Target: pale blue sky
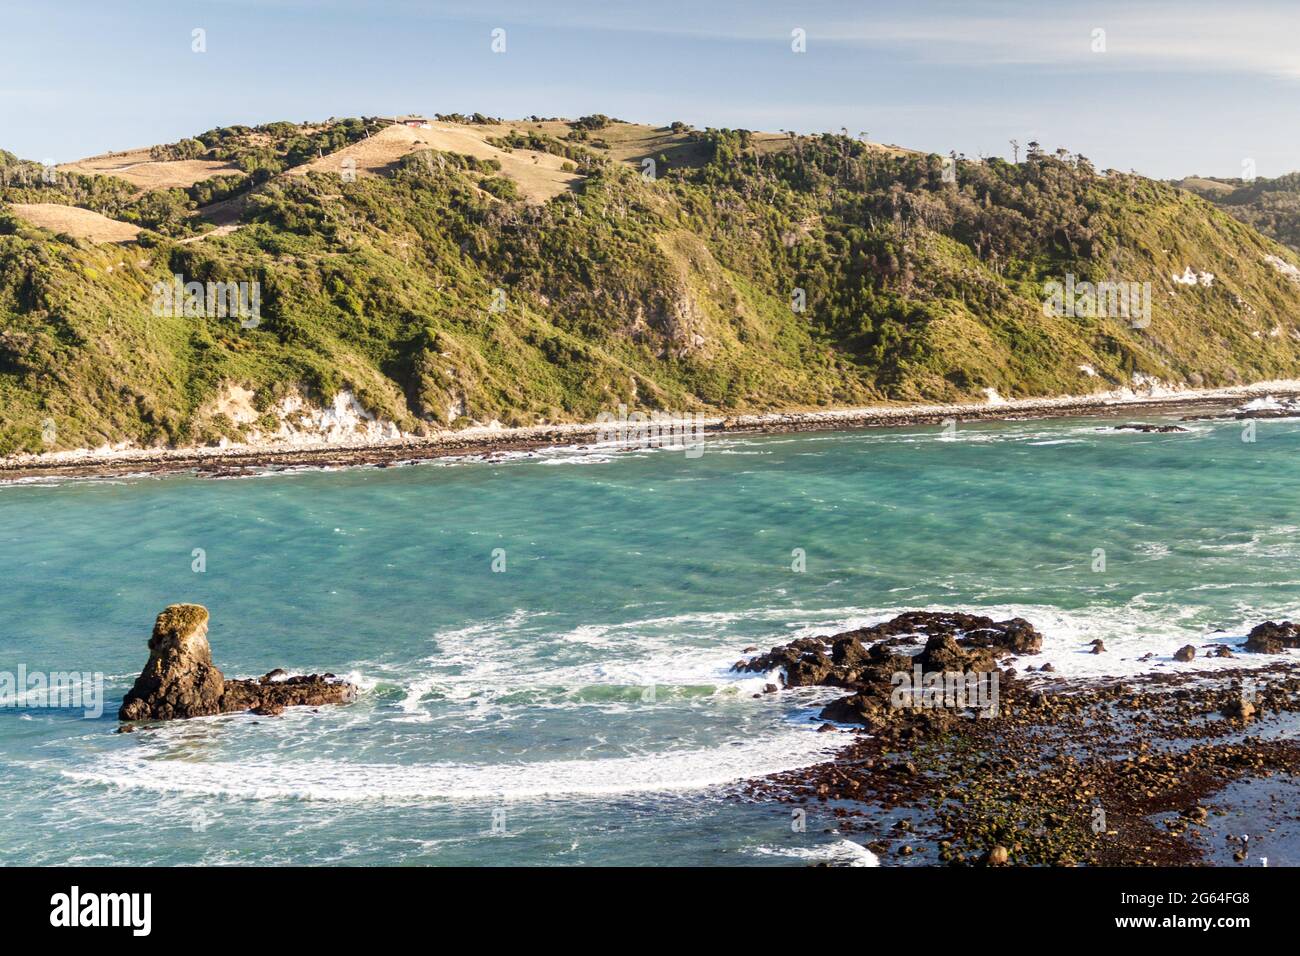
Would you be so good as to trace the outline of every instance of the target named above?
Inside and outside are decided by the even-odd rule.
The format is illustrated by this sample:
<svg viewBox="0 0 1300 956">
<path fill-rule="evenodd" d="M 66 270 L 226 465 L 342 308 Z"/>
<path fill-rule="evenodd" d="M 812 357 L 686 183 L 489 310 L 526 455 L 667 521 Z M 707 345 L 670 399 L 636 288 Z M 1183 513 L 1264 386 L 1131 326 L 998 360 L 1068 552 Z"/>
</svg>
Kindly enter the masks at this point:
<svg viewBox="0 0 1300 956">
<path fill-rule="evenodd" d="M 872 139 L 935 151 L 1009 155 L 1008 138 L 1083 152 L 1100 167 L 1133 168 L 1153 176 L 1240 175 L 1246 158 L 1266 177 L 1300 168 L 1300 5 L 1294 2 L 1177 0 L 1060 3 L 1052 0 L 773 1 L 769 0 L 456 2 L 310 0 L 63 0 L 53 3 L 3 1 L 0 20 L 0 146 L 30 159 L 63 161 L 105 151 L 170 141 L 220 125 L 401 112 L 482 112 L 499 116 L 608 114 L 633 121 L 775 129 L 868 131 Z M 207 53 L 191 52 L 191 30 L 207 31 Z M 807 31 L 807 53 L 791 52 L 792 29 Z M 490 33 L 506 29 L 506 53 L 493 54 Z M 1097 29 L 1105 30 L 1105 52 L 1092 50 Z"/>
</svg>

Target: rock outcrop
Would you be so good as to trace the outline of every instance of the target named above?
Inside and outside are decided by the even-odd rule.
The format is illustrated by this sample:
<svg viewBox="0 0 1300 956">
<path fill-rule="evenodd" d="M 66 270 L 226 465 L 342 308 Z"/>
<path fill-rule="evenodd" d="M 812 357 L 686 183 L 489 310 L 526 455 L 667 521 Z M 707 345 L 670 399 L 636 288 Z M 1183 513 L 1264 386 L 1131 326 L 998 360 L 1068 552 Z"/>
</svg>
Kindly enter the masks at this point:
<svg viewBox="0 0 1300 956">
<path fill-rule="evenodd" d="M 124 700 L 119 715 L 122 720 L 163 719 L 221 714 L 221 703 L 224 692 L 224 677 L 212 662 L 207 635 L 209 613 L 200 605 L 180 604 L 168 607 L 157 617 L 149 644 L 150 657 L 135 684 Z"/>
<path fill-rule="evenodd" d="M 998 656 L 1036 654 L 1041 650 L 1042 635 L 1021 617 L 998 623 L 987 617 L 956 613 L 908 612 L 880 624 L 828 636 L 802 638 L 735 665 L 734 670 L 763 673 L 783 669 L 785 687 L 822 685 L 852 687 L 862 681 L 864 671 L 883 667 L 889 672 L 921 664 L 925 670 L 993 671 Z M 897 649 L 925 641 L 922 652 L 914 657 Z"/>
<path fill-rule="evenodd" d="M 999 657 L 1039 653 L 1043 636 L 1021 617 L 995 623 L 991 618 L 958 613 L 908 612 L 881 624 L 828 636 L 801 638 L 734 665 L 734 670 L 763 673 L 781 669 L 785 687 L 822 686 L 842 687 L 854 692 L 827 705 L 820 715 L 825 720 L 861 723 L 875 729 L 893 720 L 898 709 L 890 705 L 895 673 L 912 674 L 917 666 L 925 673 L 981 673 L 997 671 Z M 944 723 L 949 715 L 934 712 L 915 716 L 920 723 Z M 904 649 L 923 643 L 917 654 Z"/>
<path fill-rule="evenodd" d="M 1230 701 L 1219 712 L 1225 717 L 1245 723 L 1254 718 L 1257 712 L 1256 706 L 1247 700 L 1238 698 Z"/>
<path fill-rule="evenodd" d="M 314 706 L 352 702 L 356 696 L 356 687 L 329 674 L 291 677 L 276 669 L 259 679 L 227 679 L 213 663 L 207 636 L 209 612 L 200 605 L 180 604 L 167 607 L 157 618 L 149 643 L 150 657 L 119 710 L 119 719 L 126 721 L 179 719 L 243 711 L 274 715 L 289 706 Z"/>
<path fill-rule="evenodd" d="M 1279 622 L 1267 621 L 1256 626 L 1250 633 L 1242 648 L 1247 651 L 1261 653 L 1281 653 L 1284 649 L 1300 647 L 1300 627 L 1289 621 Z"/>
<path fill-rule="evenodd" d="M 1188 432 L 1187 428 L 1171 424 L 1161 425 L 1146 423 L 1131 423 L 1109 426 L 1115 430 L 1128 430 L 1146 433 L 1175 433 Z M 1104 427 L 1098 430 L 1105 430 Z"/>
</svg>

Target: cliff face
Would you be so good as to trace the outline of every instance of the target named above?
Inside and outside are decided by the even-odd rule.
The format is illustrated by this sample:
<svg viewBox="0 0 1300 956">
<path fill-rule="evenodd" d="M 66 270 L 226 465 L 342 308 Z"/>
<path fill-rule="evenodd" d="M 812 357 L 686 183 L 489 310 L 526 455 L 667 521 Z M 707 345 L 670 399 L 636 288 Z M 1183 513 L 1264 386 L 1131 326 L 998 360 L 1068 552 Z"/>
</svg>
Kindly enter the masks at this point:
<svg viewBox="0 0 1300 956">
<path fill-rule="evenodd" d="M 908 401 L 1079 394 L 1147 381 L 1210 386 L 1295 376 L 1300 358 L 1300 257 L 1187 191 L 1131 175 L 1098 172 L 1081 156 L 1036 154 L 1022 163 L 950 161 L 833 136 L 791 138 L 750 132 L 640 127 L 598 119 L 514 123 L 462 118 L 410 136 L 376 137 L 370 120 L 335 130 L 271 124 L 254 141 L 237 127 L 157 150 L 218 171 L 193 185 L 142 190 L 87 161 L 44 181 L 37 166 L 0 156 L 0 453 L 130 444 L 189 445 L 290 434 L 344 402 L 371 431 L 418 433 L 476 423 L 589 420 L 620 405 L 671 410 L 746 411 Z M 132 241 L 109 242 L 42 229 L 18 210 L 77 205 L 140 228 Z"/>
</svg>

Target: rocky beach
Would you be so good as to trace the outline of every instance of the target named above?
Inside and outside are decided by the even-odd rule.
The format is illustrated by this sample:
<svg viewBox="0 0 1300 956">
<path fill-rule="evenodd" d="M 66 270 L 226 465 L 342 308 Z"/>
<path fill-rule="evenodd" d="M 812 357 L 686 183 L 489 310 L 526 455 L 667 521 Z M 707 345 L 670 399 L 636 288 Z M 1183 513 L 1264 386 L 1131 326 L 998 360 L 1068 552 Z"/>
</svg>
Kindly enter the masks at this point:
<svg viewBox="0 0 1300 956">
<path fill-rule="evenodd" d="M 1042 645 L 1042 636 L 1024 619 L 1000 622 L 965 614 L 908 613 L 876 626 L 823 637 L 805 638 L 736 664 L 738 670 L 779 673 L 783 687 L 826 685 L 851 692 L 827 705 L 819 716 L 827 728 L 852 738 L 830 762 L 748 783 L 744 798 L 816 807 L 836 828 L 890 861 L 956 865 L 1161 866 L 1222 862 L 1225 840 L 1234 863 L 1256 865 L 1267 858 L 1277 826 L 1228 833 L 1231 802 L 1223 792 L 1236 783 L 1264 788 L 1274 778 L 1289 780 L 1300 768 L 1300 676 L 1291 660 L 1278 659 L 1250 669 L 1223 669 L 1210 676 L 1187 669 L 1120 680 L 1062 682 L 1031 661 Z M 942 680 L 932 696 L 899 699 L 895 688 L 916 667 L 928 674 L 993 677 L 997 706 L 976 710 L 944 698 Z M 1278 655 L 1300 645 L 1300 629 L 1290 622 L 1263 622 L 1235 650 L 1244 655 Z M 1190 665 L 1198 653 L 1234 657 L 1226 644 L 1170 649 L 1170 659 Z M 1272 820 L 1295 840 L 1295 815 L 1285 801 L 1274 807 Z M 1107 653 L 1099 640 L 1092 651 Z"/>
<path fill-rule="evenodd" d="M 862 428 L 715 432 L 698 458 L 667 449 L 559 447 L 448 458 L 400 467 L 258 469 L 213 482 L 196 473 L 8 483 L 0 491 L 4 532 L 22 546 L 0 549 L 0 616 L 22 624 L 25 671 L 104 674 L 102 723 L 36 692 L 0 729 L 4 771 L 49 785 L 14 799 L 12 826 L 40 826 L 55 807 L 66 835 L 33 851 L 43 863 L 81 859 L 86 845 L 100 862 L 183 864 L 587 863 L 719 865 L 1216 863 L 1246 868 L 1299 861 L 1293 776 L 1296 501 L 1278 477 L 1300 451 L 1295 417 L 1239 418 L 1256 399 L 1237 396 L 1218 405 L 1118 406 L 1067 419 L 1016 409 L 1011 419 Z M 57 610 L 35 618 L 25 606 L 34 593 L 58 593 Z"/>
<path fill-rule="evenodd" d="M 169 448 L 116 447 L 0 457 L 0 483 L 65 478 L 95 478 L 192 473 L 204 477 L 235 477 L 262 472 L 306 468 L 383 467 L 444 458 L 489 458 L 505 455 L 525 455 L 545 449 L 588 445 L 602 437 L 601 425 L 576 422 L 507 428 L 495 423 L 421 437 L 410 435 L 376 439 L 373 419 L 358 419 L 359 430 L 354 437 L 336 435 L 328 440 L 301 437 L 293 441 Z M 896 404 L 857 408 L 777 411 L 722 415 L 703 412 L 693 421 L 705 435 L 794 433 L 859 428 L 879 428 L 1092 416 L 1107 419 L 1185 411 L 1190 422 L 1224 417 L 1281 418 L 1300 416 L 1300 380 L 1283 380 L 1213 389 L 1167 388 L 1153 384 L 1083 395 L 1018 399 L 990 398 L 989 402 L 940 405 Z M 1153 426 L 1124 423 L 1113 427 L 1143 429 Z"/>
</svg>

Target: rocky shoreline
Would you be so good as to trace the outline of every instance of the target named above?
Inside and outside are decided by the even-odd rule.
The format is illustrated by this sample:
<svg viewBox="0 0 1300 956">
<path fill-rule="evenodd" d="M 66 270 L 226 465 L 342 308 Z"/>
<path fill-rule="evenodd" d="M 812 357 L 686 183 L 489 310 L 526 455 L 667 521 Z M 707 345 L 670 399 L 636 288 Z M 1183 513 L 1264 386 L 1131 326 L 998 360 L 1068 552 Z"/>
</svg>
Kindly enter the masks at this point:
<svg viewBox="0 0 1300 956">
<path fill-rule="evenodd" d="M 126 449 L 13 456 L 0 460 L 0 483 L 63 478 L 98 478 L 140 475 L 194 474 L 201 477 L 232 477 L 271 470 L 367 466 L 384 467 L 433 459 L 533 452 L 548 448 L 585 445 L 597 441 L 600 426 L 594 423 L 566 423 L 515 428 L 477 427 L 432 436 L 308 445 L 234 445 L 223 447 L 164 449 Z M 1300 395 L 1300 381 L 1263 382 L 1247 386 L 1139 394 L 1099 393 L 1095 395 L 1009 400 L 980 404 L 902 405 L 744 414 L 701 419 L 704 434 L 747 433 L 782 433 L 860 428 L 940 425 L 949 421 L 965 422 L 1074 417 L 1115 417 L 1198 407 L 1205 413 L 1185 417 L 1190 420 L 1243 416 L 1247 413 L 1237 407 L 1243 400 Z M 1261 411 L 1248 417 L 1300 416 L 1286 400 L 1275 410 Z"/>
<path fill-rule="evenodd" d="M 935 865 L 1194 865 L 1205 862 L 1222 828 L 1215 823 L 1227 813 L 1214 800 L 1230 784 L 1300 773 L 1300 745 L 1289 732 L 1300 722 L 1300 677 L 1292 659 L 1207 673 L 1191 669 L 1095 682 L 1063 682 L 1032 664 L 1015 669 L 1041 649 L 1041 635 L 1023 618 L 1000 622 L 972 615 L 914 612 L 869 628 L 798 640 L 736 664 L 738 671 L 780 671 L 784 687 L 841 687 L 850 693 L 827 704 L 817 719 L 853 738 L 830 762 L 745 783 L 740 798 L 805 808 L 809 824 L 856 838 L 883 859 Z M 995 689 L 994 707 L 977 709 L 944 698 L 953 681 L 899 695 L 908 673 L 982 675 Z M 1238 648 L 1244 654 L 1276 654 L 1300 645 L 1300 626 L 1265 621 Z M 1254 856 L 1268 854 L 1269 832 L 1227 835 L 1235 862 L 1259 865 Z"/>
</svg>

